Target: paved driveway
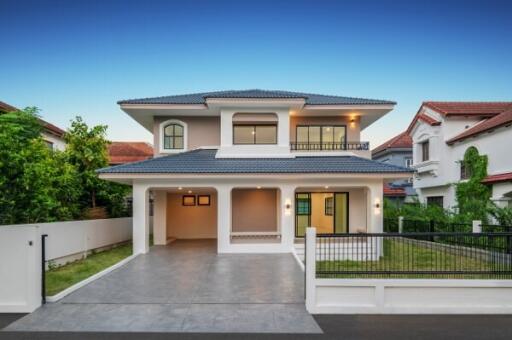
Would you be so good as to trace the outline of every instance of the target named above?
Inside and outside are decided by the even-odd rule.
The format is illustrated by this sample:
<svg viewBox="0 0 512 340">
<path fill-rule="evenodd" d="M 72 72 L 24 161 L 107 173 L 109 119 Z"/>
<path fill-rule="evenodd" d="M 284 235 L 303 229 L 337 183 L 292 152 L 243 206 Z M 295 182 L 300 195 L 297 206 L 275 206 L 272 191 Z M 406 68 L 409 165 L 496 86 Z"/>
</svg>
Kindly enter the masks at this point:
<svg viewBox="0 0 512 340">
<path fill-rule="evenodd" d="M 291 254 L 254 255 L 216 255 L 214 241 L 201 240 L 197 241 L 177 241 L 168 246 L 153 246 L 149 254 L 139 256 L 124 266 L 78 290 L 57 303 L 47 305 L 10 325 L 6 330 L 77 331 L 203 332 L 261 332 L 284 333 L 318 333 L 322 331 L 304 308 L 303 273 Z"/>
</svg>

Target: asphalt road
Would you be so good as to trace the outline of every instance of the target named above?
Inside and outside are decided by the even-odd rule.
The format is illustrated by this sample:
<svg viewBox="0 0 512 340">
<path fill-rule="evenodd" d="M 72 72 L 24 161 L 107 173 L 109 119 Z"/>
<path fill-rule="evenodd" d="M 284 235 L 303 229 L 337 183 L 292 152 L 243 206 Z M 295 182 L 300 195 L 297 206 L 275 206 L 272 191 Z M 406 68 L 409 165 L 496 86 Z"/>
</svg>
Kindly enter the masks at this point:
<svg viewBox="0 0 512 340">
<path fill-rule="evenodd" d="M 205 339 L 220 340 L 241 339 L 245 340 L 260 339 L 388 339 L 392 340 L 405 339 L 412 339 L 416 340 L 425 339 L 487 339 L 491 340 L 506 339 L 512 339 L 512 315 L 501 316 L 497 315 L 473 315 L 469 316 L 451 315 L 437 315 L 433 316 L 417 315 L 323 315 L 314 317 L 324 331 L 324 335 L 270 334 L 208 334 L 186 333 L 66 333 L 34 333 L 16 332 L 10 333 L 0 331 L 0 339 L 67 339 L 117 339 L 121 340 L 142 339 L 154 340 L 161 339 Z M 24 315 L 19 314 L 0 314 L 0 329 Z"/>
</svg>

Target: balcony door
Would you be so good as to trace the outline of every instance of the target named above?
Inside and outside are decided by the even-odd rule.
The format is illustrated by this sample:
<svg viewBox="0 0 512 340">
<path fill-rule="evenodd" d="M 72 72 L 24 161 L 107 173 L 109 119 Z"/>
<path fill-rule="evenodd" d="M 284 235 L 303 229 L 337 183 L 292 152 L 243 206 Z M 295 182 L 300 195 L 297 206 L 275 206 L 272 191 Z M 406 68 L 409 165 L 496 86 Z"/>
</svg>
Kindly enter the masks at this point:
<svg viewBox="0 0 512 340">
<path fill-rule="evenodd" d="M 346 126 L 342 125 L 316 125 L 318 126 L 310 125 L 307 126 L 303 125 L 296 126 L 296 140 L 298 149 L 317 150 L 343 150 L 346 140 Z"/>
<path fill-rule="evenodd" d="M 303 237 L 307 227 L 311 226 L 316 228 L 318 234 L 340 234 L 349 232 L 348 221 L 349 213 L 348 209 L 349 195 L 345 192 L 333 192 L 329 193 L 322 192 L 318 193 L 296 193 L 296 237 Z"/>
</svg>

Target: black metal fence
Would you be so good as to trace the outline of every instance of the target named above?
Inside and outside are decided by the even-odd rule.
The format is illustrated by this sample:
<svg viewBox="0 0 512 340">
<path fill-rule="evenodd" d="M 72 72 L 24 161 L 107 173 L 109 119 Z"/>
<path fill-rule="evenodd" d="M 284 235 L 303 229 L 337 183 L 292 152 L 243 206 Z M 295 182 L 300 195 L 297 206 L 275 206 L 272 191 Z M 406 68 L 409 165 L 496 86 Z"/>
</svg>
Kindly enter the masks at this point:
<svg viewBox="0 0 512 340">
<path fill-rule="evenodd" d="M 291 142 L 290 147 L 292 151 L 334 151 L 357 150 L 369 150 L 369 142 L 316 142 Z"/>
<path fill-rule="evenodd" d="M 335 235 L 317 235 L 316 244 L 316 277 L 321 278 L 448 278 L 471 279 L 512 279 L 512 233 L 508 232 L 478 233 L 461 233 L 457 232 L 437 233 L 413 233 L 353 234 Z"/>
<path fill-rule="evenodd" d="M 472 223 L 458 223 L 429 220 L 423 220 L 403 219 L 403 228 L 402 232 L 472 232 Z M 482 232 L 512 232 L 512 226 L 498 225 L 486 224 L 482 224 Z M 398 218 L 384 218 L 384 232 L 399 232 L 399 227 Z"/>
</svg>

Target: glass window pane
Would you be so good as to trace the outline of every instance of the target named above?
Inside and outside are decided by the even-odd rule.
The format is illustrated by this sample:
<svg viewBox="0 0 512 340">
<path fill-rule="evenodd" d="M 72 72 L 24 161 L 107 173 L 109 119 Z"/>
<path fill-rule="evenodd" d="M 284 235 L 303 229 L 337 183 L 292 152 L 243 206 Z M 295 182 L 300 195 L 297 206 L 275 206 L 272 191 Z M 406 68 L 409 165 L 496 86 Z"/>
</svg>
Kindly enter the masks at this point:
<svg viewBox="0 0 512 340">
<path fill-rule="evenodd" d="M 253 126 L 234 126 L 234 144 L 254 144 L 254 136 L 255 132 Z"/>
<path fill-rule="evenodd" d="M 173 136 L 174 134 L 174 125 L 172 124 L 167 126 L 166 126 L 164 130 L 165 137 L 166 136 Z"/>
<path fill-rule="evenodd" d="M 169 149 L 170 147 L 170 137 L 164 137 L 164 149 Z"/>
<path fill-rule="evenodd" d="M 297 237 L 303 237 L 305 234 L 306 229 L 309 225 L 309 216 L 307 215 L 300 215 L 302 216 L 297 216 L 296 221 L 297 227 L 296 231 Z"/>
<path fill-rule="evenodd" d="M 270 125 L 268 126 L 256 126 L 255 130 L 256 132 L 256 144 L 276 144 L 277 142 L 277 127 L 275 126 Z"/>
<path fill-rule="evenodd" d="M 333 130 L 334 130 L 332 126 L 323 126 L 322 129 L 322 139 L 323 143 L 332 143 L 333 141 Z"/>
<path fill-rule="evenodd" d="M 346 130 L 345 132 L 345 127 L 340 126 L 338 127 L 334 127 L 334 140 L 332 140 L 336 143 L 344 143 L 345 141 L 345 136 Z"/>
<path fill-rule="evenodd" d="M 309 129 L 309 143 L 320 143 L 321 141 L 321 136 L 320 138 L 321 130 L 319 126 L 310 126 Z"/>
<path fill-rule="evenodd" d="M 183 149 L 183 137 L 175 137 L 174 140 L 174 148 L 177 149 Z"/>
<path fill-rule="evenodd" d="M 336 193 L 335 196 L 335 233 L 344 233 L 348 232 L 348 195 L 345 193 Z"/>
<path fill-rule="evenodd" d="M 308 141 L 308 127 L 306 126 L 300 126 L 298 127 L 297 128 L 296 137 L 296 141 L 300 143 L 307 143 Z"/>
<path fill-rule="evenodd" d="M 179 125 L 176 124 L 174 130 L 175 128 L 174 133 L 174 135 L 177 136 L 183 136 L 183 126 Z"/>
</svg>

